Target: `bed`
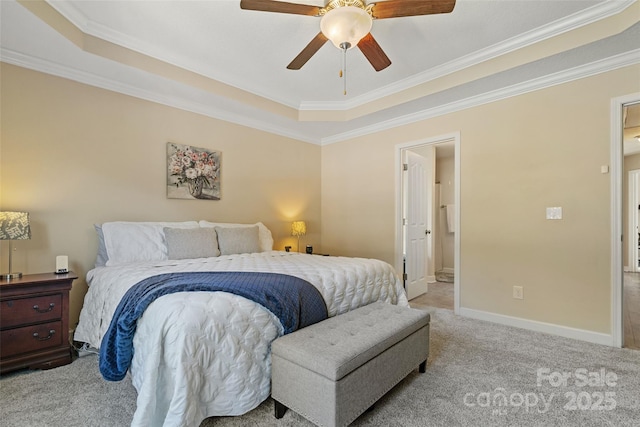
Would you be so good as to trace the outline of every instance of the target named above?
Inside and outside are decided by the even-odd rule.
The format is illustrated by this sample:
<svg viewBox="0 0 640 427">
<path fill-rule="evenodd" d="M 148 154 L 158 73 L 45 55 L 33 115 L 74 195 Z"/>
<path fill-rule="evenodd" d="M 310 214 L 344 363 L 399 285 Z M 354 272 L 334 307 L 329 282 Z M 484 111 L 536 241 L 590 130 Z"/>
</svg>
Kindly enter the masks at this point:
<svg viewBox="0 0 640 427">
<path fill-rule="evenodd" d="M 243 297 L 226 292 L 178 292 L 162 296 L 151 303 L 138 320 L 133 342 L 133 357 L 128 371 L 139 396 L 132 426 L 199 426 L 202 420 L 211 416 L 241 415 L 255 408 L 270 395 L 270 343 L 284 332 L 282 324 L 274 314 L 261 305 Z M 148 278 L 169 273 L 228 272 L 255 272 L 284 274 L 302 279 L 315 287 L 324 299 L 328 316 L 334 316 L 376 301 L 408 306 L 407 298 L 397 274 L 389 264 L 373 259 L 321 256 L 275 251 L 270 231 L 262 224 L 223 224 L 204 221 L 149 223 L 113 222 L 96 226 L 100 244 L 95 268 L 87 273 L 88 290 L 73 339 L 99 349 L 121 298 L 137 283 Z"/>
</svg>

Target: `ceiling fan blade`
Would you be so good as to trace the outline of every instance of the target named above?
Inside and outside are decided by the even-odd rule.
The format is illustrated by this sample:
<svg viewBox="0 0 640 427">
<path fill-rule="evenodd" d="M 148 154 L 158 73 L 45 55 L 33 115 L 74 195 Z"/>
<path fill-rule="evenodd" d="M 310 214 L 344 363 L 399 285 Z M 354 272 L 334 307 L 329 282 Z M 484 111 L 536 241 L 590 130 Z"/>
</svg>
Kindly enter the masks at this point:
<svg viewBox="0 0 640 427">
<path fill-rule="evenodd" d="M 285 13 L 314 16 L 319 15 L 320 8 L 316 6 L 269 0 L 241 0 L 240 5 L 241 9 L 271 12 Z"/>
<path fill-rule="evenodd" d="M 391 65 L 391 62 L 380 46 L 370 33 L 361 39 L 357 46 L 372 65 L 376 71 L 381 71 Z"/>
<path fill-rule="evenodd" d="M 319 50 L 328 40 L 321 31 L 315 37 L 294 59 L 287 67 L 287 69 L 298 70 Z"/>
<path fill-rule="evenodd" d="M 372 10 L 372 14 L 375 19 L 381 19 L 399 17 L 424 15 L 444 13 L 449 13 L 455 8 L 455 0 L 390 0 L 379 2 L 374 4 Z"/>
</svg>

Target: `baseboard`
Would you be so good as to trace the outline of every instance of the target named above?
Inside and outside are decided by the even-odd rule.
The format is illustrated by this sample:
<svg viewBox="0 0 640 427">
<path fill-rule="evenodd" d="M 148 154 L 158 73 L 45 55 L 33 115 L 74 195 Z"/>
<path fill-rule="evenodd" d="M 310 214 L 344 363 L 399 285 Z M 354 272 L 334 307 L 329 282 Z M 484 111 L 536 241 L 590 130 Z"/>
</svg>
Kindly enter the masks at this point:
<svg viewBox="0 0 640 427">
<path fill-rule="evenodd" d="M 454 274 L 455 270 L 454 268 L 445 267 L 440 270 L 444 273 L 450 274 Z"/>
<path fill-rule="evenodd" d="M 435 275 L 428 275 L 430 276 L 426 276 L 426 279 L 427 283 L 433 283 L 437 281 Z"/>
<path fill-rule="evenodd" d="M 458 314 L 462 316 L 520 328 L 564 337 L 608 346 L 615 346 L 612 335 L 574 328 L 553 324 L 526 319 L 509 316 L 477 310 L 460 307 Z"/>
</svg>

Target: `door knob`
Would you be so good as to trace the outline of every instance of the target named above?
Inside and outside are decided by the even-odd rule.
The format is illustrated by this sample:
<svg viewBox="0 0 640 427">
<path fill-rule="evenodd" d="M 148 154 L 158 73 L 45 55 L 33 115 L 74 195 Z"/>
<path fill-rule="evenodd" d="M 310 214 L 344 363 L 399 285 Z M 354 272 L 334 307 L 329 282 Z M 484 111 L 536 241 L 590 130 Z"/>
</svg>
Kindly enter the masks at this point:
<svg viewBox="0 0 640 427">
<path fill-rule="evenodd" d="M 426 234 L 428 235 L 431 234 L 431 230 L 426 230 L 425 233 Z"/>
</svg>

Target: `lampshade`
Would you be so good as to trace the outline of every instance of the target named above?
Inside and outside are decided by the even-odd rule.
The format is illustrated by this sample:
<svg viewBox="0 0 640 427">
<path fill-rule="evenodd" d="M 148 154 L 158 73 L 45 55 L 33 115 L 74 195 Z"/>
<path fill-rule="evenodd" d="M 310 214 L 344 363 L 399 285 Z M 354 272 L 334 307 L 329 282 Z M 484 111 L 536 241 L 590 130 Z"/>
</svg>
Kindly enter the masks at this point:
<svg viewBox="0 0 640 427">
<path fill-rule="evenodd" d="M 9 240 L 9 274 L 0 274 L 0 279 L 7 280 L 19 278 L 22 276 L 22 272 L 12 272 L 12 253 L 11 240 L 25 240 L 31 238 L 31 233 L 29 219 L 29 214 L 25 212 L 0 212 L 0 240 Z"/>
<path fill-rule="evenodd" d="M 330 10 L 322 17 L 320 25 L 321 31 L 337 48 L 342 49 L 343 43 L 349 43 L 343 46 L 348 49 L 357 46 L 359 41 L 370 32 L 372 25 L 372 18 L 364 9 L 353 6 L 342 6 Z"/>
<path fill-rule="evenodd" d="M 26 212 L 0 212 L 0 240 L 25 240 L 31 238 L 31 233 L 29 219 L 29 214 Z"/>
<path fill-rule="evenodd" d="M 303 221 L 294 221 L 292 224 L 292 233 L 291 231 L 292 236 L 302 236 L 306 235 L 306 223 Z"/>
</svg>

